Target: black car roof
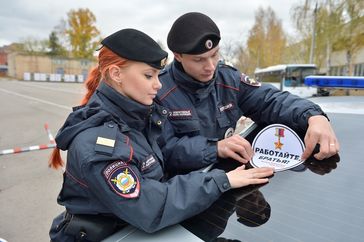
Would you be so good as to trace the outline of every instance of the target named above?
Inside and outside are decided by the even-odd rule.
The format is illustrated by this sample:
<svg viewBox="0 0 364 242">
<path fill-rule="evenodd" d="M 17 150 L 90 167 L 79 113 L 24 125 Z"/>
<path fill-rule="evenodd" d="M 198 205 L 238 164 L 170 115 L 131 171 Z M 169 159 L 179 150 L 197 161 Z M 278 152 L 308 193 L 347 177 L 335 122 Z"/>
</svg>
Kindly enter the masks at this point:
<svg viewBox="0 0 364 242">
<path fill-rule="evenodd" d="M 294 241 L 364 241 L 362 230 L 364 223 L 364 192 L 363 187 L 364 183 L 362 177 L 364 173 L 363 147 L 364 124 L 363 115 L 347 113 L 330 113 L 329 117 L 340 142 L 341 146 L 339 155 L 326 160 L 320 161 L 311 158 L 301 165 L 293 169 L 275 173 L 268 184 L 259 187 L 253 186 L 246 187 L 239 190 L 232 190 L 225 194 L 206 211 L 182 223 L 184 227 L 205 241 Z"/>
</svg>

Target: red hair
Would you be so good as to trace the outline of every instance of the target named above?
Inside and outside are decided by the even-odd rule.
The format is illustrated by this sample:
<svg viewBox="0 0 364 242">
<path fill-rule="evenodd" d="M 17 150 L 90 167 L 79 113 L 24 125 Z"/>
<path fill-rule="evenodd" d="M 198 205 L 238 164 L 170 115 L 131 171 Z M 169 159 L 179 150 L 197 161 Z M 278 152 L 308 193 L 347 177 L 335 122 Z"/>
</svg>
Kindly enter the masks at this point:
<svg viewBox="0 0 364 242">
<path fill-rule="evenodd" d="M 106 47 L 102 47 L 99 54 L 99 66 L 94 68 L 91 70 L 87 79 L 85 82 L 85 85 L 87 89 L 87 93 L 86 94 L 83 98 L 81 102 L 81 105 L 85 105 L 89 100 L 93 94 L 96 90 L 99 84 L 101 79 L 107 79 L 108 77 L 107 75 L 108 71 L 112 65 L 116 65 L 117 66 L 122 67 L 126 66 L 128 60 L 121 57 L 117 55 L 109 49 Z"/>
<path fill-rule="evenodd" d="M 101 48 L 98 58 L 99 60 L 99 65 L 91 70 L 85 83 L 86 89 L 87 87 L 87 92 L 81 101 L 81 105 L 85 105 L 89 100 L 96 90 L 99 85 L 101 80 L 105 80 L 108 81 L 108 71 L 113 64 L 120 67 L 125 67 L 129 61 L 117 55 L 105 46 Z M 49 160 L 49 167 L 56 169 L 58 169 L 64 166 L 64 162 L 61 157 L 59 148 L 55 148 L 52 153 Z"/>
</svg>

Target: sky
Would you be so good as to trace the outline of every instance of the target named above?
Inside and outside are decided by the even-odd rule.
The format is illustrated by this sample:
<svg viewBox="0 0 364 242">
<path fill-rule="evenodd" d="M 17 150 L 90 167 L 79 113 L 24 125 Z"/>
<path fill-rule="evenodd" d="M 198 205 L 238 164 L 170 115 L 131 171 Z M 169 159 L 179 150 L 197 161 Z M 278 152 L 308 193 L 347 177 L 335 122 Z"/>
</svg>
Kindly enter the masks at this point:
<svg viewBox="0 0 364 242">
<path fill-rule="evenodd" d="M 15 42 L 19 42 L 28 38 L 37 39 L 48 39 L 49 35 L 60 22 L 67 19 L 67 14 L 71 9 L 76 10 L 80 8 L 87 8 L 96 16 L 96 27 L 100 30 L 102 38 L 123 28 L 135 28 L 146 33 L 166 46 L 166 40 L 168 32 L 175 19 L 185 13 L 193 11 L 204 13 L 213 19 L 220 29 L 222 38 L 221 44 L 241 43 L 245 43 L 250 30 L 254 23 L 255 13 L 259 7 L 265 8 L 269 6 L 274 10 L 278 18 L 282 20 L 283 28 L 290 34 L 294 33 L 294 29 L 291 18 L 290 11 L 293 5 L 302 2 L 302 0 L 254 0 L 250 1 L 246 0 L 131 0 L 106 0 L 108 1 L 97 0 L 0 0 L 0 47 Z"/>
</svg>

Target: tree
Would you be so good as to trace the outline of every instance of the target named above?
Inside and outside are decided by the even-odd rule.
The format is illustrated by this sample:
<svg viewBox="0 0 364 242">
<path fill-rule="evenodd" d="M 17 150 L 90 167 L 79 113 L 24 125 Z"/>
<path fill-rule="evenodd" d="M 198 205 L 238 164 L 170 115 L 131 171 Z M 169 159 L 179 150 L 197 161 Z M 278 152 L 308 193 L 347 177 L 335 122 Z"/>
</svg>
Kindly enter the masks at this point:
<svg viewBox="0 0 364 242">
<path fill-rule="evenodd" d="M 34 55 L 45 54 L 47 51 L 48 40 L 41 40 L 31 37 L 27 37 L 21 41 L 20 45 L 18 45 L 18 49 L 16 50 L 29 54 Z"/>
<path fill-rule="evenodd" d="M 96 18 L 92 12 L 88 8 L 84 9 L 80 8 L 82 9 L 68 11 L 68 16 L 67 25 L 65 30 L 65 34 L 69 37 L 68 38 L 71 48 L 71 53 L 73 57 L 80 58 L 86 58 L 90 59 L 93 58 L 93 54 L 100 41 L 100 34 L 99 30 L 95 27 Z"/>
<path fill-rule="evenodd" d="M 230 64 L 234 62 L 236 62 L 236 54 L 238 50 L 239 52 L 239 48 L 238 44 L 230 40 L 231 41 L 224 42 L 223 45 L 220 46 L 220 57 L 225 63 Z"/>
<path fill-rule="evenodd" d="M 65 56 L 67 52 L 66 52 L 65 48 L 61 45 L 58 37 L 56 31 L 52 31 L 50 35 L 49 36 L 48 44 L 49 50 L 48 54 L 52 56 Z"/>
<path fill-rule="evenodd" d="M 316 35 L 315 44 L 316 48 L 313 50 L 316 55 L 315 61 L 318 66 L 326 66 L 326 73 L 330 72 L 331 64 L 331 56 L 333 45 L 337 39 L 338 34 L 337 34 L 340 30 L 342 23 L 342 3 L 334 0 L 327 0 L 319 6 L 317 12 L 317 16 L 315 24 L 316 26 L 314 35 Z"/>
<path fill-rule="evenodd" d="M 250 58 L 250 60 L 255 59 L 254 67 L 259 67 L 264 65 L 262 60 L 264 56 L 264 41 L 265 37 L 264 22 L 264 9 L 260 7 L 258 10 L 255 14 L 255 22 L 253 26 L 249 32 L 249 36 L 247 42 L 248 54 Z M 249 72 L 250 72 L 254 71 L 250 69 L 252 67 L 250 67 Z"/>
<path fill-rule="evenodd" d="M 342 31 L 339 32 L 339 40 L 335 43 L 334 48 L 336 50 L 345 50 L 346 54 L 346 75 L 353 75 L 353 69 L 352 60 L 358 52 L 359 49 L 364 46 L 364 30 L 363 32 L 364 24 L 364 0 L 347 0 L 343 2 L 343 14 L 345 14 L 346 22 L 342 26 Z"/>
<path fill-rule="evenodd" d="M 323 0 L 319 1 L 305 0 L 303 4 L 294 6 L 292 15 L 298 29 L 303 37 L 301 44 L 303 49 L 307 49 L 311 42 L 314 44 L 314 63 L 322 67 L 326 62 L 326 72 L 329 73 L 331 66 L 331 52 L 345 49 L 347 58 L 347 74 L 352 74 L 352 59 L 360 47 L 364 45 L 364 31 L 361 30 L 364 28 L 364 0 Z M 314 11 L 314 5 L 317 5 L 317 12 Z M 314 12 L 316 15 L 316 21 L 313 23 L 314 17 Z M 315 37 L 315 41 L 312 42 L 312 36 Z M 308 62 L 308 54 L 306 60 Z"/>
<path fill-rule="evenodd" d="M 246 72 L 252 73 L 256 67 L 264 67 L 276 64 L 279 64 L 283 62 L 283 56 L 284 50 L 286 46 L 287 38 L 285 33 L 282 27 L 281 21 L 277 18 L 275 13 L 271 7 L 264 9 L 261 7 L 255 12 L 255 22 L 253 26 L 249 32 L 247 43 L 248 54 L 250 60 L 255 60 Z M 245 56 L 246 56 L 246 53 L 242 52 Z"/>
<path fill-rule="evenodd" d="M 283 56 L 284 50 L 286 46 L 287 40 L 286 35 L 282 27 L 281 20 L 278 20 L 274 11 L 269 7 L 266 11 L 267 16 L 266 17 L 266 24 L 267 26 L 265 42 L 267 50 L 265 58 L 267 63 L 266 66 L 277 64 L 281 64 L 283 61 Z"/>
<path fill-rule="evenodd" d="M 250 59 L 247 49 L 242 46 L 237 49 L 236 54 L 237 58 L 234 61 L 235 66 L 245 74 L 253 76 L 254 71 L 256 66 Z"/>
</svg>

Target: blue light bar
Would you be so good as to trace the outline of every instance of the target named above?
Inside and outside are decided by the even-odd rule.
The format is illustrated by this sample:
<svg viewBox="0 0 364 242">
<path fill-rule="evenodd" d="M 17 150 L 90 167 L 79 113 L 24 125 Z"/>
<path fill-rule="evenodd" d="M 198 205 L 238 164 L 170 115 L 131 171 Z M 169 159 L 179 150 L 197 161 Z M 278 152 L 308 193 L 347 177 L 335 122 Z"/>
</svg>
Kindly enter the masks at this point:
<svg viewBox="0 0 364 242">
<path fill-rule="evenodd" d="M 312 75 L 305 77 L 305 85 L 310 86 L 325 87 L 346 88 L 364 88 L 364 76 L 359 76 L 361 77 L 355 76 L 317 76 Z"/>
</svg>

